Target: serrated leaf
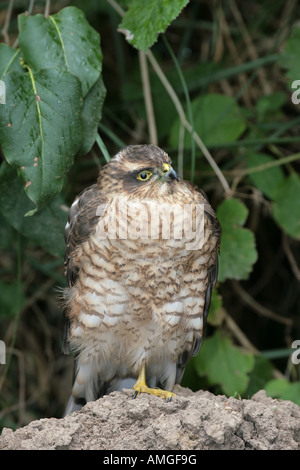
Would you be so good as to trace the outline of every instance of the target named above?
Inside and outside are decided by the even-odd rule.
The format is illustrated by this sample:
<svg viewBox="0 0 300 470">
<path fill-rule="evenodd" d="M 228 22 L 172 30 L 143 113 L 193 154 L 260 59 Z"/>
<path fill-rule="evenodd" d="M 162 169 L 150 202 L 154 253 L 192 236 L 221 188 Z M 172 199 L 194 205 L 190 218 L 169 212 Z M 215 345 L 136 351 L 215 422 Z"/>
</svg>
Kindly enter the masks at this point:
<svg viewBox="0 0 300 470">
<path fill-rule="evenodd" d="M 278 186 L 274 198 L 274 203 L 272 209 L 272 213 L 279 226 L 290 236 L 298 240 L 300 239 L 300 178 L 296 173 L 292 173 L 289 177 L 285 178 L 282 184 Z"/>
<path fill-rule="evenodd" d="M 235 141 L 243 133 L 246 128 L 246 123 L 240 111 L 239 107 L 232 97 L 216 94 L 206 94 L 195 99 L 191 104 L 194 123 L 194 128 L 201 138 L 206 146 L 212 146 Z M 172 128 L 170 138 L 170 144 L 176 148 L 178 145 L 180 120 L 177 118 Z M 191 136 L 186 132 L 184 144 L 186 148 L 191 148 Z"/>
<path fill-rule="evenodd" d="M 187 4 L 190 0 L 172 0 L 171 2 L 168 0 L 133 0 L 119 27 L 122 30 L 127 32 L 126 37 L 131 44 L 138 49 L 145 51 L 155 43 L 159 34 L 164 32 L 169 24 L 179 15 L 181 11 Z"/>
<path fill-rule="evenodd" d="M 33 202 L 40 203 L 52 197 L 61 190 L 63 183 L 63 176 L 72 165 L 74 156 L 81 146 L 82 140 L 82 105 L 81 86 L 78 78 L 68 72 L 51 68 L 42 70 L 36 74 L 12 72 L 8 73 L 4 78 L 6 85 L 6 105 L 0 107 L 0 141 L 7 161 L 19 170 L 25 183 L 26 192 Z"/>
<path fill-rule="evenodd" d="M 254 365 L 254 356 L 251 354 L 245 354 L 232 344 L 229 338 L 222 336 L 221 332 L 217 331 L 213 336 L 205 340 L 201 348 L 201 352 L 194 361 L 195 369 L 200 376 L 206 375 L 211 385 L 220 385 L 223 391 L 228 397 L 236 393 L 243 394 L 245 391 L 249 382 L 249 374 L 252 370 Z"/>
<path fill-rule="evenodd" d="M 82 116 L 83 114 L 83 143 L 79 153 L 85 155 L 89 152 L 95 141 L 98 134 L 98 126 L 102 116 L 102 109 L 106 93 L 106 89 L 103 82 L 101 75 L 97 81 L 85 97 L 84 102 Z"/>
<path fill-rule="evenodd" d="M 284 173 L 280 167 L 276 166 L 277 167 L 270 168 L 266 170 L 250 174 L 249 178 L 254 185 L 270 198 L 272 199 L 276 193 L 278 186 L 283 182 L 284 178 Z M 247 153 L 246 156 L 247 163 L 247 167 L 250 168 L 258 166 L 275 160 L 268 155 L 261 153 Z"/>
<path fill-rule="evenodd" d="M 13 70 L 18 70 L 16 71 L 22 72 L 22 68 L 20 64 L 20 50 L 13 49 L 13 48 L 5 44 L 0 44 L 0 79 L 4 79 L 3 78 L 6 74 L 7 73 Z"/>
<path fill-rule="evenodd" d="M 238 280 L 247 279 L 257 258 L 257 254 L 254 235 L 249 229 L 242 227 L 246 220 L 248 214 L 248 210 L 244 204 L 238 199 L 231 199 L 229 200 L 224 200 L 219 206 L 217 210 L 217 216 L 220 222 L 222 229 L 222 233 L 220 249 L 219 274 L 218 278 L 220 282 L 228 278 Z"/>
<path fill-rule="evenodd" d="M 34 204 L 28 198 L 23 188 L 22 182 L 13 168 L 4 161 L 0 168 L 0 210 L 3 216 L 9 224 L 26 237 L 44 248 L 46 251 L 55 256 L 63 256 L 65 248 L 64 233 L 64 228 L 67 221 L 67 212 L 63 210 L 63 205 L 64 201 L 60 195 L 56 196 L 52 201 L 43 207 L 31 217 L 26 217 L 23 215 L 34 208 Z"/>
<path fill-rule="evenodd" d="M 75 7 L 71 6 L 60 10 L 57 14 L 52 15 L 47 18 L 40 14 L 29 16 L 23 15 L 23 19 L 20 26 L 19 42 L 25 62 L 36 72 L 44 68 L 53 66 L 74 73 L 81 80 L 83 96 L 85 96 L 98 79 L 102 69 L 102 55 L 100 47 L 100 36 L 88 23 L 83 12 Z"/>
</svg>

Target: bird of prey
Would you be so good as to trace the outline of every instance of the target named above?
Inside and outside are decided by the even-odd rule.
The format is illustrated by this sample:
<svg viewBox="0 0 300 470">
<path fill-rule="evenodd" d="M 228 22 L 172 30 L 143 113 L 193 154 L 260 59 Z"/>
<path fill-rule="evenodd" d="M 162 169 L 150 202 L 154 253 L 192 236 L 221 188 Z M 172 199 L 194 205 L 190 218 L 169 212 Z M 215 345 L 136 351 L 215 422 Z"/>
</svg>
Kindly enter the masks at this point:
<svg viewBox="0 0 300 470">
<path fill-rule="evenodd" d="M 221 231 L 218 220 L 203 191 L 196 186 L 178 177 L 167 154 L 155 145 L 131 145 L 120 151 L 101 169 L 97 182 L 79 195 L 71 206 L 65 232 L 66 247 L 65 266 L 67 284 L 64 294 L 65 327 L 63 353 L 75 353 L 75 369 L 72 393 L 65 414 L 78 409 L 85 403 L 122 388 L 133 388 L 134 398 L 141 393 L 149 393 L 171 401 L 174 385 L 180 382 L 189 359 L 198 353 L 202 340 L 212 292 L 217 279 L 219 250 Z"/>
</svg>

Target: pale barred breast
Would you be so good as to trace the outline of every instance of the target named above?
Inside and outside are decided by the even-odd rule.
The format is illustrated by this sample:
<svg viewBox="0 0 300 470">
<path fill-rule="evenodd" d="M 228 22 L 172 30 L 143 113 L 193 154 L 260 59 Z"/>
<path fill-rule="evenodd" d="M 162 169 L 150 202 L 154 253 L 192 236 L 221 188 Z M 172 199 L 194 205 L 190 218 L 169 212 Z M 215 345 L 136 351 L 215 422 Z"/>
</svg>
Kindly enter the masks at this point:
<svg viewBox="0 0 300 470">
<path fill-rule="evenodd" d="M 177 330 L 195 330 L 201 333 L 202 325 L 202 313 L 204 302 L 205 283 L 207 279 L 207 271 L 202 267 L 207 265 L 209 253 L 206 249 L 209 243 L 209 233 L 204 236 L 201 250 L 187 249 L 187 241 L 183 231 L 180 239 L 180 228 L 184 220 L 183 208 L 175 207 L 171 213 L 166 206 L 144 205 L 139 207 L 131 205 L 126 219 L 123 213 L 109 213 L 106 226 L 102 218 L 101 226 L 97 228 L 93 236 L 79 247 L 76 258 L 80 263 L 80 270 L 72 307 L 74 321 L 71 333 L 76 337 L 81 337 L 86 329 L 95 330 L 99 333 L 113 330 L 128 334 L 133 333 L 133 324 L 138 330 L 141 325 L 156 323 L 165 333 Z M 168 221 L 169 228 L 165 222 L 157 227 L 150 224 L 153 220 Z M 112 230 L 112 221 L 115 216 L 116 234 Z M 159 236 L 152 238 L 148 236 L 154 233 Z M 148 227 L 147 238 L 144 231 Z M 105 227 L 109 228 L 110 232 L 105 231 Z M 177 334 L 174 341 L 178 343 Z M 142 235 L 146 238 L 137 238 Z"/>
</svg>

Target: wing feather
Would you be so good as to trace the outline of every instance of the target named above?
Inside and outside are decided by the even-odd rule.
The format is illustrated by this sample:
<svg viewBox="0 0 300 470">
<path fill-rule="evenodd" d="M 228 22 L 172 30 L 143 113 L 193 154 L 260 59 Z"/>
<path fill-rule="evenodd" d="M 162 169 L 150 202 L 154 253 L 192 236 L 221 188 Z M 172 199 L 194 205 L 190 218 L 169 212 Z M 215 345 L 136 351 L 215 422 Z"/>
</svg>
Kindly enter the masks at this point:
<svg viewBox="0 0 300 470">
<path fill-rule="evenodd" d="M 93 232 L 96 228 L 99 219 L 103 213 L 106 202 L 106 199 L 96 184 L 88 188 L 78 195 L 70 208 L 69 212 L 68 221 L 65 230 L 65 237 L 66 247 L 64 264 L 65 266 L 65 274 L 67 282 L 67 289 L 72 287 L 76 282 L 80 268 L 77 257 L 75 256 L 76 250 Z M 64 309 L 63 344 L 62 349 L 65 354 L 69 354 L 70 350 L 68 342 L 70 323 L 68 316 L 68 306 L 65 304 Z"/>
</svg>

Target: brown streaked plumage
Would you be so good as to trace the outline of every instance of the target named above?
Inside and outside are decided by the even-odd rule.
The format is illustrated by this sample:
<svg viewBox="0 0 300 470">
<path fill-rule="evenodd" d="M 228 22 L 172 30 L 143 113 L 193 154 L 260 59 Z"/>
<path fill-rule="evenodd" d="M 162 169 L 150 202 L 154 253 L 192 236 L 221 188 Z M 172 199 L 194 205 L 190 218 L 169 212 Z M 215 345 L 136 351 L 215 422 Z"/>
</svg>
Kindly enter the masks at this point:
<svg viewBox="0 0 300 470">
<path fill-rule="evenodd" d="M 65 353 L 76 351 L 76 371 L 72 394 L 66 413 L 76 409 L 78 403 L 94 400 L 110 391 L 133 386 L 137 394 L 144 391 L 171 399 L 172 394 L 145 389 L 143 373 L 149 386 L 171 391 L 176 383 L 180 382 L 186 365 L 190 358 L 198 352 L 202 339 L 212 291 L 217 279 L 219 245 L 221 232 L 218 220 L 205 195 L 198 187 L 178 178 L 172 167 L 170 157 L 156 146 L 150 145 L 128 146 L 116 155 L 101 171 L 97 183 L 84 191 L 76 198 L 70 209 L 68 222 L 65 230 L 66 246 L 65 264 L 67 281 L 65 292 L 65 307 L 66 325 L 63 349 Z M 197 225 L 200 219 L 204 222 L 204 232 L 200 232 L 201 226 Z M 199 207 L 204 209 L 200 218 L 197 211 Z"/>
</svg>

